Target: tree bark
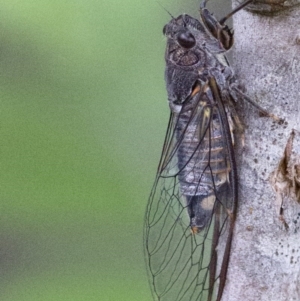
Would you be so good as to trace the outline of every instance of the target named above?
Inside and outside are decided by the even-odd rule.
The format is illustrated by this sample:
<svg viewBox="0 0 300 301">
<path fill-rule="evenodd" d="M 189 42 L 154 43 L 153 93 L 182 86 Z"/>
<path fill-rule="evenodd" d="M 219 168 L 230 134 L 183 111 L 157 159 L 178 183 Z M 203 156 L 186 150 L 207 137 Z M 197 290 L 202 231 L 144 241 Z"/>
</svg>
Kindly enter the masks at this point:
<svg viewBox="0 0 300 301">
<path fill-rule="evenodd" d="M 298 1 L 293 1 L 289 9 L 282 10 L 281 5 L 286 9 L 287 1 L 282 4 L 253 6 L 250 11 L 242 10 L 234 16 L 235 45 L 233 51 L 233 67 L 240 82 L 246 89 L 246 94 L 269 112 L 285 120 L 281 124 L 268 117 L 260 117 L 258 111 L 246 102 L 239 102 L 238 111 L 245 126 L 244 134 L 238 139 L 237 152 L 237 161 L 239 172 L 239 206 L 226 285 L 222 300 L 239 301 L 281 301 L 300 300 L 300 207 L 299 203 L 300 171 L 300 86 L 299 82 L 300 68 L 300 8 L 293 5 Z M 272 10 L 278 12 L 269 14 Z M 264 10 L 257 14 L 260 9 Z"/>
</svg>

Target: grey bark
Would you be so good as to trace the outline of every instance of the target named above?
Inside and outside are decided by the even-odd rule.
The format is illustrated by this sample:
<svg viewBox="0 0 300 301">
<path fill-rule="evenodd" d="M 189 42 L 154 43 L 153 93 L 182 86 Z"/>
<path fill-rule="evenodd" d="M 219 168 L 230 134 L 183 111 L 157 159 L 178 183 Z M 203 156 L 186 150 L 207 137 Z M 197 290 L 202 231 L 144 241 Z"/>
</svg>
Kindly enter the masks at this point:
<svg viewBox="0 0 300 301">
<path fill-rule="evenodd" d="M 232 53 L 233 59 L 233 67 L 241 84 L 246 88 L 246 94 L 270 112 L 284 119 L 284 123 L 280 124 L 269 117 L 260 117 L 258 112 L 250 104 L 242 102 L 237 105 L 245 127 L 244 135 L 240 137 L 237 149 L 237 162 L 239 170 L 239 206 L 226 285 L 222 300 L 239 301 L 283 301 L 300 300 L 300 207 L 299 203 L 300 163 L 300 86 L 299 82 L 300 68 L 300 8 L 296 6 L 280 11 L 281 6 L 288 6 L 288 1 L 278 6 L 264 5 L 265 13 L 272 10 L 279 10 L 278 13 L 266 15 L 244 10 L 234 16 L 235 45 Z M 292 5 L 298 1 L 293 1 Z"/>
</svg>

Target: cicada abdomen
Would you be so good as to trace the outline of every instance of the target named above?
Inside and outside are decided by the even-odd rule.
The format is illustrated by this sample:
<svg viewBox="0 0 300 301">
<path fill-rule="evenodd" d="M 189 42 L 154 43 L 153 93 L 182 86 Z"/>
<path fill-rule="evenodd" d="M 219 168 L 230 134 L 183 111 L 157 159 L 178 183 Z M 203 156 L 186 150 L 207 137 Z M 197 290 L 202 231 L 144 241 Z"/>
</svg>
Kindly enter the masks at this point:
<svg viewBox="0 0 300 301">
<path fill-rule="evenodd" d="M 197 111 L 193 119 L 193 109 L 179 114 L 176 128 L 175 128 L 177 139 L 180 143 L 177 150 L 178 164 L 178 177 L 180 185 L 180 191 L 186 202 L 187 209 L 190 219 L 190 225 L 193 233 L 197 233 L 207 226 L 210 221 L 215 205 L 216 201 L 225 206 L 228 210 L 233 211 L 231 202 L 233 198 L 233 192 L 230 185 L 230 174 L 233 162 L 228 152 L 232 152 L 224 142 L 224 129 L 221 122 L 217 105 L 213 100 L 209 100 L 206 95 L 202 95 L 201 103 L 197 103 L 196 108 Z"/>
</svg>

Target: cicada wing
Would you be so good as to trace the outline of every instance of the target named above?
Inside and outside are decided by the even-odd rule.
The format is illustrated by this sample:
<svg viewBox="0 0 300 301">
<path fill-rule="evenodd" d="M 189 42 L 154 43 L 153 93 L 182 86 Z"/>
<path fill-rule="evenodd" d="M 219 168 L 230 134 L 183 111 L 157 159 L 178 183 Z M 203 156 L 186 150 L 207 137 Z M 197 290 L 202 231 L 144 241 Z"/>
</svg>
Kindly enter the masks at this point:
<svg viewBox="0 0 300 301">
<path fill-rule="evenodd" d="M 194 104 L 191 110 L 184 106 L 179 114 L 171 114 L 163 151 L 156 179 L 149 199 L 145 218 L 144 237 L 146 260 L 154 299 L 162 301 L 204 301 L 219 300 L 223 289 L 229 256 L 233 222 L 232 216 L 234 200 L 229 174 L 235 169 L 231 164 L 230 153 L 224 140 L 224 129 L 221 124 L 227 121 L 220 115 L 219 110 L 224 110 L 224 106 L 212 105 L 214 94 L 211 86 L 207 86 L 187 101 Z M 226 166 L 226 170 L 221 171 L 221 166 Z"/>
</svg>

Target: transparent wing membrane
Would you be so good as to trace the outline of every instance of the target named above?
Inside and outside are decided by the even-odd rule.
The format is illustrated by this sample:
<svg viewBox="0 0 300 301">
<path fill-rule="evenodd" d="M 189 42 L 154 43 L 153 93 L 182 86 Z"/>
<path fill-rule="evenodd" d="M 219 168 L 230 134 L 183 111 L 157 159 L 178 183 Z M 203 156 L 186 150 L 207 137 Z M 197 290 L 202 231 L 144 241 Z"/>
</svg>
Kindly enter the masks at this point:
<svg viewBox="0 0 300 301">
<path fill-rule="evenodd" d="M 214 100 L 213 86 L 203 87 L 182 106 L 180 113 L 171 115 L 160 164 L 155 182 L 148 203 L 145 221 L 144 243 L 150 281 L 155 300 L 168 301 L 202 301 L 219 300 L 221 293 L 219 287 L 224 284 L 228 262 L 235 208 L 235 197 L 231 181 L 233 168 L 232 149 L 228 149 L 228 144 L 225 140 L 228 135 L 224 135 L 224 131 L 228 129 L 228 125 L 224 128 L 223 123 L 228 121 L 220 114 L 220 109 L 226 115 L 223 105 Z M 190 103 L 194 104 L 192 108 L 188 107 Z"/>
</svg>

